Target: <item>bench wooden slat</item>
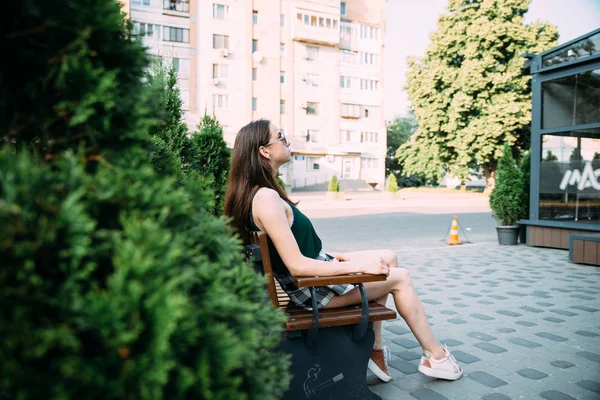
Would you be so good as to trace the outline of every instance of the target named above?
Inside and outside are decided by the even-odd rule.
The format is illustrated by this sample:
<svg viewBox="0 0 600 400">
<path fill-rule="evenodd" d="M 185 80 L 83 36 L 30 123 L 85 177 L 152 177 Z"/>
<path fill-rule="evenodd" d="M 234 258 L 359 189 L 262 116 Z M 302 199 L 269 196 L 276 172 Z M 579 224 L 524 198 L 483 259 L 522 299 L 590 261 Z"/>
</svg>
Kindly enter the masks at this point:
<svg viewBox="0 0 600 400">
<path fill-rule="evenodd" d="M 360 306 L 351 306 L 347 307 L 331 309 L 323 309 L 319 311 L 319 322 L 318 327 L 321 328 L 356 324 L 360 322 Z M 289 320 L 285 324 L 286 331 L 292 331 L 309 329 L 312 325 L 312 313 L 291 304 L 285 309 L 289 316 Z M 369 305 L 369 322 L 393 319 L 397 317 L 396 312 L 378 303 L 372 301 Z"/>
<path fill-rule="evenodd" d="M 350 274 L 346 275 L 343 275 L 315 277 L 294 277 L 294 280 L 297 287 L 323 286 L 339 284 L 349 284 L 369 282 L 384 281 L 387 279 L 387 275 L 358 274 Z"/>
</svg>

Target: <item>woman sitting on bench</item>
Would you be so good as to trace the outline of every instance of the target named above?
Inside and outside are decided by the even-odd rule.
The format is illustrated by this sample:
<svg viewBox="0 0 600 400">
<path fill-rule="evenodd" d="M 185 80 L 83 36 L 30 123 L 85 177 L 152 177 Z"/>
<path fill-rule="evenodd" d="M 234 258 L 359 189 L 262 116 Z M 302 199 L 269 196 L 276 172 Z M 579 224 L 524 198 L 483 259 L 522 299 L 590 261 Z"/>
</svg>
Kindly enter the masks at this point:
<svg viewBox="0 0 600 400">
<path fill-rule="evenodd" d="M 361 251 L 330 255 L 323 252 L 321 241 L 308 218 L 298 210 L 277 182 L 276 173 L 280 166 L 291 161 L 291 150 L 284 134 L 273 124 L 266 120 L 256 120 L 241 129 L 237 135 L 232 153 L 231 166 L 225 202 L 225 212 L 245 242 L 249 243 L 249 231 L 261 231 L 268 234 L 273 274 L 295 305 L 311 310 L 311 296 L 308 288 L 297 288 L 291 276 L 326 276 L 357 273 L 384 274 L 388 277 L 386 281 L 364 283 L 368 298 L 385 305 L 388 294 L 392 294 L 397 309 L 423 348 L 423 353 L 418 370 L 427 376 L 450 380 L 459 379 L 464 372 L 447 349 L 441 346 L 434 336 L 421 303 L 413 287 L 410 276 L 406 269 L 398 268 L 398 259 L 394 252 L 387 250 Z M 360 291 L 352 285 L 335 285 L 316 289 L 318 308 L 329 308 L 342 307 L 361 303 Z M 388 382 L 392 379 L 386 364 L 390 354 L 388 347 L 382 347 L 381 322 L 374 322 L 375 343 L 368 366 L 381 380 Z"/>
</svg>

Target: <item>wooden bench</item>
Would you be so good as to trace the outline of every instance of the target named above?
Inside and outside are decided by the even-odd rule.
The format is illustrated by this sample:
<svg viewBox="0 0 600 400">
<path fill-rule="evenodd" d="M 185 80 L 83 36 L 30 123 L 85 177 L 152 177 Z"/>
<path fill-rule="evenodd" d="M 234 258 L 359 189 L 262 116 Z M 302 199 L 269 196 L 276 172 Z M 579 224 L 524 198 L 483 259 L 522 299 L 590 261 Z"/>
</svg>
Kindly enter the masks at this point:
<svg viewBox="0 0 600 400">
<path fill-rule="evenodd" d="M 574 263 L 594 265 L 600 265 L 600 233 L 582 233 L 578 234 L 571 234 L 569 237 L 569 260 Z"/>
<path fill-rule="evenodd" d="M 255 232 L 252 236 L 252 245 L 246 247 L 245 252 L 257 271 L 267 276 L 267 290 L 273 306 L 280 308 L 289 316 L 285 324 L 286 336 L 278 350 L 291 355 L 292 367 L 291 366 L 292 380 L 284 399 L 348 399 L 377 400 L 381 398 L 367 388 L 365 377 L 368 362 L 374 341 L 372 322 L 392 319 L 396 319 L 396 312 L 374 301 L 369 302 L 362 283 L 387 280 L 385 275 L 356 274 L 321 277 L 294 277 L 297 287 L 309 287 L 313 294 L 315 287 L 337 284 L 356 284 L 361 292 L 362 304 L 340 308 L 319 310 L 314 302 L 312 312 L 296 306 L 282 289 L 272 275 L 272 268 L 266 234 Z"/>
</svg>

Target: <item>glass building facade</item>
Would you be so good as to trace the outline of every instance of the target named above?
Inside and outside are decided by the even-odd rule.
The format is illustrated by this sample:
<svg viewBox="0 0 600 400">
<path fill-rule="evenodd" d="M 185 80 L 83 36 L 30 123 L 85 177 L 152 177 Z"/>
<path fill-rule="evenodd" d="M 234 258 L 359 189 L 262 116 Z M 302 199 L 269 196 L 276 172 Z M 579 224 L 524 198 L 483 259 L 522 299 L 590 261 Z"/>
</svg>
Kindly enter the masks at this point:
<svg viewBox="0 0 600 400">
<path fill-rule="evenodd" d="M 528 62 L 532 76 L 531 189 L 529 219 L 522 222 L 527 225 L 600 232 L 600 29 L 531 58 Z"/>
</svg>

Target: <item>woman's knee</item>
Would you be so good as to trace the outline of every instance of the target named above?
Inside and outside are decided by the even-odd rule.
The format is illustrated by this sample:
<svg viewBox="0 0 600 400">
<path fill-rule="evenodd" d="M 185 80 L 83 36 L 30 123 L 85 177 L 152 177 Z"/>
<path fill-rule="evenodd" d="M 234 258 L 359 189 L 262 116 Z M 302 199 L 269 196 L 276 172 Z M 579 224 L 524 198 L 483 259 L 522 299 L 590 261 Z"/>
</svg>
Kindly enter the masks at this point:
<svg viewBox="0 0 600 400">
<path fill-rule="evenodd" d="M 411 284 L 411 278 L 409 273 L 407 269 L 403 268 L 395 268 L 390 270 L 390 274 L 388 278 L 389 280 L 390 278 L 395 282 L 404 285 Z"/>
<path fill-rule="evenodd" d="M 384 260 L 389 266 L 390 267 L 394 268 L 398 267 L 398 258 L 395 252 L 391 251 L 393 250 L 385 249 L 387 250 L 382 250 L 382 257 Z"/>
</svg>

